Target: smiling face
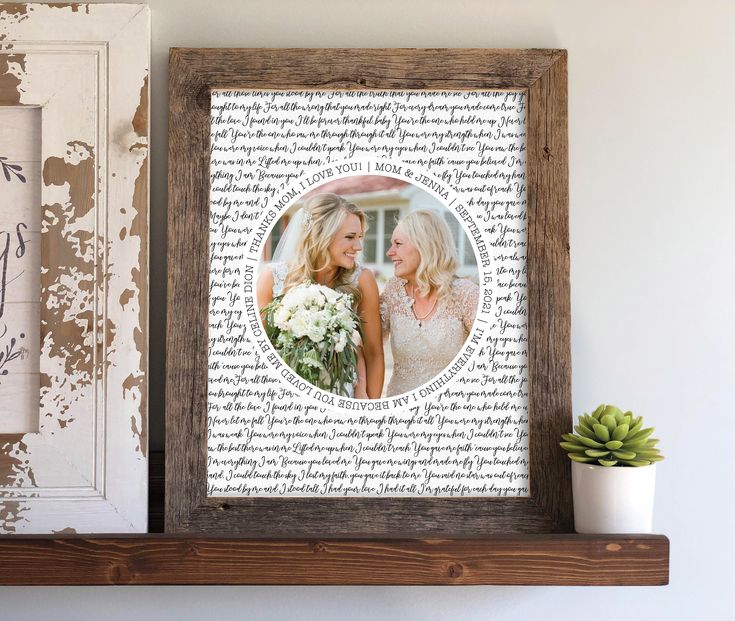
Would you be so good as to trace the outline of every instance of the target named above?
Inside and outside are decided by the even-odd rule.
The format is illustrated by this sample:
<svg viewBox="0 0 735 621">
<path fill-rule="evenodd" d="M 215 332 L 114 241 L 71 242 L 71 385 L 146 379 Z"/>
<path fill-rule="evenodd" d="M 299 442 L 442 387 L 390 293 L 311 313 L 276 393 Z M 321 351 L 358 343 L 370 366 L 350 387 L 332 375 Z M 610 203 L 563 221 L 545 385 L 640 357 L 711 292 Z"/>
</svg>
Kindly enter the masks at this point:
<svg viewBox="0 0 735 621">
<path fill-rule="evenodd" d="M 340 227 L 337 231 L 328 247 L 329 263 L 330 266 L 341 267 L 347 269 L 354 269 L 357 255 L 362 249 L 363 230 L 361 220 L 357 215 L 350 213 L 344 220 Z"/>
<path fill-rule="evenodd" d="M 421 256 L 417 248 L 408 238 L 399 225 L 395 228 L 391 237 L 391 246 L 386 255 L 393 261 L 395 276 L 407 280 L 413 281 L 420 264 Z"/>
</svg>

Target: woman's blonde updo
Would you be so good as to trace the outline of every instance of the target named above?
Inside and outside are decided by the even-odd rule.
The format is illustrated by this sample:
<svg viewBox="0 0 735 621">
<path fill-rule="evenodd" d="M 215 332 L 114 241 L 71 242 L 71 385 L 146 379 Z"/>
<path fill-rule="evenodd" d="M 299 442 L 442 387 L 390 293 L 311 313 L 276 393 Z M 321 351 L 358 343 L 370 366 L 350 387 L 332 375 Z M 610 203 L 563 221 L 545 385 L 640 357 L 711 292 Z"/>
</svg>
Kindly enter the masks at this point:
<svg viewBox="0 0 735 621">
<path fill-rule="evenodd" d="M 294 263 L 290 268 L 284 284 L 284 291 L 306 281 L 316 282 L 316 276 L 329 267 L 329 246 L 347 217 L 352 213 L 359 218 L 363 233 L 368 229 L 366 214 L 356 206 L 338 195 L 330 193 L 322 193 L 308 198 L 302 208 L 303 212 L 302 224 L 304 229 L 297 245 Z M 355 267 L 349 270 L 338 266 L 335 278 L 330 284 L 331 288 L 351 294 L 355 309 L 359 305 L 361 297 L 359 289 L 353 281 Z"/>
<path fill-rule="evenodd" d="M 410 243 L 416 247 L 420 256 L 420 262 L 416 272 L 416 287 L 422 296 L 428 296 L 432 288 L 437 291 L 439 299 L 443 299 L 451 294 L 451 286 L 459 265 L 457 250 L 451 231 L 445 220 L 435 212 L 426 210 L 418 210 L 410 213 L 399 221 L 397 226 L 408 239 Z"/>
</svg>

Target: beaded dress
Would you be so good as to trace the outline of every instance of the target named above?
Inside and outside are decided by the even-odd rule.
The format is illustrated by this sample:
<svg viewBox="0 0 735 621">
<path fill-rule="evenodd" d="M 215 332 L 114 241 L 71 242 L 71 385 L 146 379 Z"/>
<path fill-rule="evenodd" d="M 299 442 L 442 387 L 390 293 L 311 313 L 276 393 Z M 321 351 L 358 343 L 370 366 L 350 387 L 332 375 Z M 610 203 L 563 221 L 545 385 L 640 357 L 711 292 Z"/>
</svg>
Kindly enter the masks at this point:
<svg viewBox="0 0 735 621">
<path fill-rule="evenodd" d="M 384 337 L 389 337 L 393 359 L 393 370 L 386 393 L 390 397 L 408 392 L 426 383 L 443 371 L 460 351 L 468 336 L 476 315 L 479 296 L 479 286 L 467 279 L 455 278 L 451 286 L 451 294 L 440 300 L 434 313 L 424 320 L 417 319 L 412 310 L 413 301 L 406 292 L 405 281 L 393 276 L 386 284 L 382 294 L 380 306 Z"/>
</svg>

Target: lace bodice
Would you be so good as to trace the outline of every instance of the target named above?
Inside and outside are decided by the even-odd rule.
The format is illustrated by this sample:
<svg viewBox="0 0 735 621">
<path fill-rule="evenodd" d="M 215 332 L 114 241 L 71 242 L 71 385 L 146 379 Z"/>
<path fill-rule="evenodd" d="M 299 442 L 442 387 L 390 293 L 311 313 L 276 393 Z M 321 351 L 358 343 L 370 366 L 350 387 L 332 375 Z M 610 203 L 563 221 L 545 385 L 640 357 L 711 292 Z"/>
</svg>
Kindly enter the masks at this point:
<svg viewBox="0 0 735 621">
<path fill-rule="evenodd" d="M 412 311 L 412 299 L 406 294 L 405 281 L 393 277 L 386 284 L 381 297 L 381 317 L 385 337 L 389 335 L 393 361 L 393 371 L 386 393 L 388 397 L 408 392 L 422 385 L 441 373 L 457 355 L 467 339 L 476 315 L 480 288 L 470 280 L 457 278 L 452 282 L 452 293 L 439 303 L 433 315 L 419 322 Z"/>
<path fill-rule="evenodd" d="M 274 298 L 280 295 L 283 291 L 288 270 L 288 265 L 285 263 L 273 263 L 269 266 L 273 275 L 273 285 L 272 294 Z"/>
</svg>

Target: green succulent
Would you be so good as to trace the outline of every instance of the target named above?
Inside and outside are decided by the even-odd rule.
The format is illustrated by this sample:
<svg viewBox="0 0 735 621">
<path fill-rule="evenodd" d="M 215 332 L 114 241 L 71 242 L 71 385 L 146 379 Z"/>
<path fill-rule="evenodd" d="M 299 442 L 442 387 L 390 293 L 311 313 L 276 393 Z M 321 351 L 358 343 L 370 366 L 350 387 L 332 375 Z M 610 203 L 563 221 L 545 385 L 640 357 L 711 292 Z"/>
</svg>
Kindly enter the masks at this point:
<svg viewBox="0 0 735 621">
<path fill-rule="evenodd" d="M 562 434 L 563 441 L 559 445 L 566 450 L 570 459 L 577 462 L 594 463 L 604 466 L 646 466 L 654 462 L 661 461 L 663 457 L 655 446 L 659 439 L 649 438 L 654 431 L 653 427 L 644 429 L 641 415 L 636 417 L 630 412 L 623 412 L 615 406 L 602 404 L 592 414 L 579 416 L 579 424 L 573 428 L 577 434 Z"/>
</svg>

